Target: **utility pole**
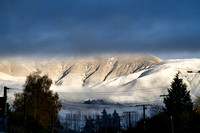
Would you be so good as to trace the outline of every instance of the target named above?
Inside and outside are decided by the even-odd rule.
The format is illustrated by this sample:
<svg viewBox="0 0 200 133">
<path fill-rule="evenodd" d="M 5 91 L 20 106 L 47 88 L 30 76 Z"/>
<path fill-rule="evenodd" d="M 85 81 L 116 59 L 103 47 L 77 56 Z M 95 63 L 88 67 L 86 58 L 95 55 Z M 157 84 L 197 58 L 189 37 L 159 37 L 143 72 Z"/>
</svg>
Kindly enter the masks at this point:
<svg viewBox="0 0 200 133">
<path fill-rule="evenodd" d="M 4 87 L 4 117 L 8 116 L 7 115 L 7 90 L 10 88 Z"/>
<path fill-rule="evenodd" d="M 131 114 L 136 112 L 132 111 L 127 111 L 122 113 L 128 114 L 129 122 L 129 128 L 131 128 L 132 127 L 131 122 Z"/>
<path fill-rule="evenodd" d="M 6 132 L 7 130 L 7 112 L 8 108 L 7 101 L 7 90 L 10 88 L 4 87 L 4 92 L 3 97 L 0 97 L 0 122 L 1 120 L 0 127 L 0 132 L 3 132 L 1 131 Z"/>
<path fill-rule="evenodd" d="M 26 94 L 24 92 L 24 133 L 26 133 Z"/>
<path fill-rule="evenodd" d="M 136 107 L 142 106 L 143 108 L 143 115 L 144 127 L 144 133 L 146 129 L 145 124 L 145 110 L 147 109 L 146 106 L 152 106 L 149 104 L 143 104 L 139 105 L 136 105 Z"/>
<path fill-rule="evenodd" d="M 8 130 L 7 129 L 7 91 L 9 88 L 8 87 L 4 87 L 4 117 L 3 118 L 5 123 L 5 127 L 4 131 Z"/>
</svg>

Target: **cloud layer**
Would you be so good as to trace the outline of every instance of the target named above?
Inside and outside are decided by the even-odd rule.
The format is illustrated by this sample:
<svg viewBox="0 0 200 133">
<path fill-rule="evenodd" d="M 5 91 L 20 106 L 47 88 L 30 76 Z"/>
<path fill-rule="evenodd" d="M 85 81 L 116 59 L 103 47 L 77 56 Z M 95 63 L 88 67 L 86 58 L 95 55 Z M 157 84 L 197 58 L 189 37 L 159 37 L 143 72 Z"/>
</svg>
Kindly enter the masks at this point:
<svg viewBox="0 0 200 133">
<path fill-rule="evenodd" d="M 0 55 L 26 55 L 39 54 L 52 55 L 61 54 L 65 55 L 80 54 L 88 54 L 114 52 L 127 52 L 168 53 L 175 52 L 198 53 L 200 50 L 200 10 L 200 2 L 197 0 L 189 1 L 191 0 L 169 0 L 165 1 L 161 0 L 101 0 L 58 0 L 60 1 L 52 0 L 17 0 L 0 0 Z"/>
</svg>

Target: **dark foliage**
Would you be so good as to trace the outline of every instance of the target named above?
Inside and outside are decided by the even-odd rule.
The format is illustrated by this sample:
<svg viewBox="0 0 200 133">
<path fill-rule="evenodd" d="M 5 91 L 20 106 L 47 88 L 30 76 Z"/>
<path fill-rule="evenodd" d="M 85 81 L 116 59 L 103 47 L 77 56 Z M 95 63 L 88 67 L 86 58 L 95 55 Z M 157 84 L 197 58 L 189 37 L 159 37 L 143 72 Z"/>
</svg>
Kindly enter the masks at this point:
<svg viewBox="0 0 200 133">
<path fill-rule="evenodd" d="M 189 125 L 190 125 L 191 121 L 193 118 L 194 112 L 193 108 L 193 104 L 189 93 L 191 92 L 187 91 L 187 87 L 186 84 L 183 83 L 182 79 L 179 78 L 179 74 L 176 74 L 176 75 L 171 85 L 171 87 L 172 88 L 168 89 L 168 94 L 164 99 L 165 108 L 164 109 L 164 114 L 165 112 L 166 116 L 171 117 L 174 125 L 174 131 L 179 132 L 184 132 L 184 130 L 183 129 Z"/>
<path fill-rule="evenodd" d="M 62 106 L 57 93 L 53 93 L 50 89 L 51 83 L 52 85 L 52 80 L 47 77 L 49 76 L 40 76 L 40 72 L 35 72 L 27 77 L 23 92 L 24 93 L 16 93 L 15 95 L 15 99 L 13 103 L 13 110 L 14 108 L 13 116 L 11 120 L 14 119 L 13 121 L 15 121 L 20 120 L 18 121 L 24 120 L 23 114 L 24 115 L 26 115 L 27 119 L 26 124 L 27 122 L 27 131 L 28 132 L 30 128 L 32 130 L 29 132 L 33 132 L 32 128 L 36 124 L 40 125 L 47 131 L 52 131 L 54 126 L 54 125 L 58 124 L 56 123 L 58 118 L 57 117 L 58 113 Z M 10 123 L 13 124 L 14 127 L 17 122 L 15 123 Z M 32 125 L 32 127 L 29 127 L 28 125 Z M 42 128 L 37 128 L 40 129 Z"/>
<path fill-rule="evenodd" d="M 196 112 L 200 115 L 200 96 L 197 96 L 197 97 L 194 102 L 194 108 Z"/>
<path fill-rule="evenodd" d="M 108 112 L 104 109 L 102 112 L 101 116 L 97 115 L 95 119 L 90 117 L 85 117 L 86 119 L 86 123 L 84 128 L 84 132 L 87 133 L 106 133 L 104 132 L 113 133 L 117 133 L 120 129 L 120 121 L 118 113 L 115 110 L 112 115 L 107 113 Z"/>
<path fill-rule="evenodd" d="M 24 131 L 24 125 L 25 121 L 24 116 L 25 115 L 17 113 L 13 113 L 9 115 L 8 120 L 8 132 L 11 133 L 23 133 Z M 45 131 L 44 127 L 36 120 L 32 117 L 31 116 L 27 116 L 26 119 L 26 132 L 29 133 L 31 132 L 44 133 Z"/>
<path fill-rule="evenodd" d="M 84 104 L 94 104 L 107 105 L 117 105 L 122 106 L 122 104 L 118 103 L 114 103 L 106 101 L 102 99 L 99 99 L 95 100 L 97 99 L 91 100 L 90 99 L 85 101 L 84 100 Z"/>
<path fill-rule="evenodd" d="M 98 100 L 90 100 L 84 101 L 84 104 L 96 104 L 107 105 L 108 103 L 101 99 L 96 99 Z"/>
<path fill-rule="evenodd" d="M 176 76 L 173 81 L 169 90 L 168 88 L 168 94 L 164 99 L 165 109 L 165 113 L 170 116 L 174 116 L 172 117 L 177 118 L 183 117 L 180 115 L 185 115 L 183 114 L 187 112 L 189 113 L 193 111 L 193 104 L 189 93 L 191 92 L 187 91 L 187 87 L 186 84 L 183 83 L 182 79 L 179 78 L 179 74 L 176 74 Z"/>
<path fill-rule="evenodd" d="M 146 119 L 146 125 L 145 130 L 144 132 L 143 120 L 139 121 L 136 126 L 137 127 L 127 129 L 126 131 L 123 131 L 123 133 L 171 133 L 172 131 L 172 129 L 174 133 L 198 133 L 200 130 L 200 115 L 196 113 L 190 114 L 190 119 L 186 118 L 183 118 L 187 120 L 186 121 L 184 120 L 181 122 L 180 122 L 179 126 L 175 126 L 173 125 L 173 130 L 172 128 L 172 122 L 175 123 L 175 121 L 169 117 L 165 115 L 166 114 L 162 112 L 162 113 L 153 116 L 153 117 Z"/>
<path fill-rule="evenodd" d="M 163 113 L 159 113 L 159 114 L 152 116 L 154 117 L 148 118 L 146 119 L 145 130 L 146 133 L 170 133 L 171 131 L 171 125 L 172 127 L 170 120 L 170 118 L 166 117 Z M 142 120 L 138 122 L 135 128 L 135 132 L 141 133 L 144 132 L 143 120 Z"/>
</svg>

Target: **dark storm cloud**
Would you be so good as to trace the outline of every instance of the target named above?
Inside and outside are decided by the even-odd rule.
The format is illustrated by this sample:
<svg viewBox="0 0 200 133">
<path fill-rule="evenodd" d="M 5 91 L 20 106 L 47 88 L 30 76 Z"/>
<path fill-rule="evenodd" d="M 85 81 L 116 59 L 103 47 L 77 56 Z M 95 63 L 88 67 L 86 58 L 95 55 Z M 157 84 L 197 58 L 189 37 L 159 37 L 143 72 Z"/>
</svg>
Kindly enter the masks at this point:
<svg viewBox="0 0 200 133">
<path fill-rule="evenodd" d="M 165 1 L 161 0 L 81 0 L 16 0 L 0 0 L 0 53 L 1 55 L 46 54 L 83 54 L 87 54 L 107 52 L 146 52 L 150 53 L 166 51 L 171 52 L 175 51 L 192 52 L 198 52 L 200 49 L 199 39 L 200 27 L 200 2 L 197 0 L 169 0 Z"/>
</svg>

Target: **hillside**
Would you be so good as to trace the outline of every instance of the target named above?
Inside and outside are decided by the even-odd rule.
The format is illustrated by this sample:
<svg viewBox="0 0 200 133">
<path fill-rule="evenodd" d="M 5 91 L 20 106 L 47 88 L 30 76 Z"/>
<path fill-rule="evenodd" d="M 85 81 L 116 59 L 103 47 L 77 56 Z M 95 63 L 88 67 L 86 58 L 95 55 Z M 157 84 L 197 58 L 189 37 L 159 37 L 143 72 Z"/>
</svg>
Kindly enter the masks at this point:
<svg viewBox="0 0 200 133">
<path fill-rule="evenodd" d="M 169 88 L 173 79 L 175 75 L 179 72 L 180 77 L 187 86 L 193 100 L 200 95 L 200 71 L 199 73 L 200 67 L 200 59 L 184 59 L 180 60 L 170 60 L 164 61 L 160 63 L 149 67 L 135 73 L 123 76 L 113 78 L 91 87 L 84 90 L 78 91 L 63 91 L 62 87 L 58 88 L 58 91 L 63 100 L 67 100 L 80 101 L 87 99 L 108 99 L 106 100 L 122 103 L 128 103 L 126 102 L 135 103 L 162 103 L 163 99 L 160 95 L 167 94 L 167 88 Z"/>
<path fill-rule="evenodd" d="M 17 87 L 24 83 L 26 76 L 33 72 L 38 70 L 42 72 L 43 74 L 47 74 L 53 81 L 56 86 L 61 86 L 67 89 L 71 87 L 79 89 L 84 87 L 87 88 L 113 78 L 128 75 L 132 73 L 135 73 L 149 66 L 151 66 L 161 62 L 160 59 L 150 55 L 103 55 L 99 56 L 75 58 L 65 58 L 41 59 L 37 60 L 37 59 L 12 58 L 8 58 L 0 59 L 0 86 L 4 86 L 9 81 L 11 82 L 7 86 Z"/>
<path fill-rule="evenodd" d="M 167 88 L 169 88 L 173 79 L 175 75 L 179 72 L 180 77 L 181 79 L 182 77 L 184 84 L 185 82 L 192 97 L 192 99 L 196 99 L 196 96 L 200 95 L 200 59 L 184 59 L 180 60 L 168 60 L 153 66 L 147 68 L 143 70 L 136 73 L 130 74 L 126 76 L 123 76 L 106 81 L 92 88 L 94 90 L 96 90 L 100 88 L 105 88 L 105 90 L 111 90 L 110 88 L 114 88 L 112 90 L 114 94 L 119 94 L 118 98 L 115 96 L 111 96 L 109 97 L 115 101 L 124 102 L 130 101 L 133 102 L 149 102 L 147 103 L 155 102 L 164 100 L 159 96 L 162 94 L 166 94 L 167 92 Z"/>
<path fill-rule="evenodd" d="M 147 103 L 153 103 L 162 102 L 161 94 L 166 94 L 169 87 L 176 73 L 180 72 L 180 76 L 187 85 L 191 93 L 192 99 L 195 99 L 197 95 L 200 95 L 200 72 L 199 74 L 200 66 L 200 59 L 182 59 L 162 61 L 154 56 L 146 55 L 122 55 L 118 56 L 114 55 L 102 55 L 104 56 L 99 56 L 83 58 L 58 59 L 44 60 L 37 61 L 31 60 L 17 60 L 5 59 L 0 61 L 0 87 L 6 86 L 17 89 L 9 90 L 10 100 L 12 100 L 13 93 L 21 91 L 27 75 L 37 70 L 37 69 L 43 72 L 43 74 L 48 74 L 50 78 L 52 78 L 54 83 L 51 88 L 53 90 L 58 93 L 64 104 L 68 101 L 75 102 L 82 102 L 89 99 L 103 99 L 111 101 L 123 103 L 123 102 L 140 103 L 142 102 Z"/>
</svg>

